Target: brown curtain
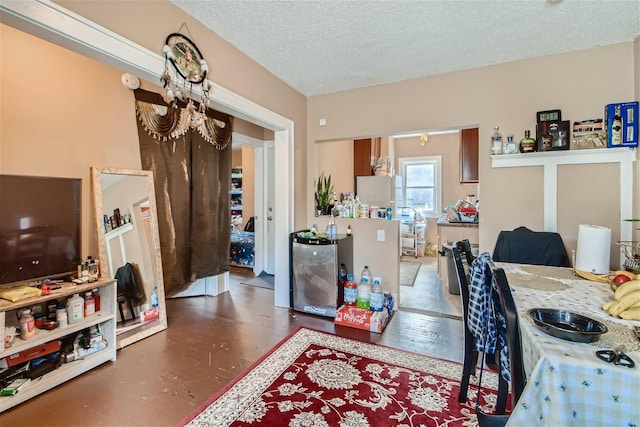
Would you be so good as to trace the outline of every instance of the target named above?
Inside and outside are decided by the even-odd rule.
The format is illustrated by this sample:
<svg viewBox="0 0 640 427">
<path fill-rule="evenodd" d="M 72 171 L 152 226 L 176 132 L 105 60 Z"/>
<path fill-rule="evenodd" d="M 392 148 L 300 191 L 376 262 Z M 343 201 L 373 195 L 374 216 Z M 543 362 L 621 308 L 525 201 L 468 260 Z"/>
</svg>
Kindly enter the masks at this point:
<svg viewBox="0 0 640 427">
<path fill-rule="evenodd" d="M 185 106 L 169 109 L 160 95 L 142 90 L 135 90 L 142 169 L 153 171 L 156 195 L 158 220 L 165 291 L 168 296 L 178 293 L 186 288 L 190 282 L 198 278 L 219 274 L 228 270 L 229 261 L 230 231 L 231 140 L 233 117 L 213 110 L 207 110 L 206 125 L 196 130 L 189 128 Z"/>
</svg>

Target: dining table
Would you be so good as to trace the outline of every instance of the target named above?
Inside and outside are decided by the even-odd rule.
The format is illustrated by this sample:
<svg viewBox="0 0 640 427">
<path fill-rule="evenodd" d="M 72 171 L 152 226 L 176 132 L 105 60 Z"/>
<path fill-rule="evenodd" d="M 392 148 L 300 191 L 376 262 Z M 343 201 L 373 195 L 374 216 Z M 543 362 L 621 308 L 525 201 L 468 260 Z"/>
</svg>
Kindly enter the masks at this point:
<svg viewBox="0 0 640 427">
<path fill-rule="evenodd" d="M 640 341 L 633 328 L 640 325 L 640 321 L 626 320 L 611 316 L 601 306 L 615 297 L 610 284 L 582 279 L 569 268 L 495 262 L 496 266 L 504 269 L 518 311 L 524 367 L 527 378 L 527 383 L 508 420 L 508 426 L 581 426 L 640 426 Z M 533 309 L 552 309 L 566 311 L 595 320 L 606 326 L 607 331 L 591 342 L 579 342 L 549 334 L 536 324 L 529 312 Z M 622 366 L 602 360 L 596 356 L 596 351 L 620 349 L 635 363 L 635 367 Z"/>
</svg>

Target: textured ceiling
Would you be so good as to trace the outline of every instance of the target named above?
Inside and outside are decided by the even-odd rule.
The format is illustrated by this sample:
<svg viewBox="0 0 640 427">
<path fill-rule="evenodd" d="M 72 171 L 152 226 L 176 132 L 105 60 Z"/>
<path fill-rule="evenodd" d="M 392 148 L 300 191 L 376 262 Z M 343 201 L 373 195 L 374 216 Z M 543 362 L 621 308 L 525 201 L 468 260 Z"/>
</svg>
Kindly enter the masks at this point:
<svg viewBox="0 0 640 427">
<path fill-rule="evenodd" d="M 317 95 L 377 85 L 546 55 L 566 52 L 631 41 L 640 34 L 640 0 L 498 0 L 353 1 L 288 1 L 170 0 L 175 4 L 295 89 L 307 96 Z"/>
</svg>

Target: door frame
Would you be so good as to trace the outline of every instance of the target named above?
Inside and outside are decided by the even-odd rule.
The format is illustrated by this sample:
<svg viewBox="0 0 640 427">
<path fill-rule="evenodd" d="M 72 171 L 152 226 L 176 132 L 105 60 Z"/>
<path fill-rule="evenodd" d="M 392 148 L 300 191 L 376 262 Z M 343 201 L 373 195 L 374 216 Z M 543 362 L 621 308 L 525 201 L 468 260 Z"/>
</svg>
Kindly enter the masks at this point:
<svg viewBox="0 0 640 427">
<path fill-rule="evenodd" d="M 128 73 L 150 82 L 158 82 L 164 69 L 164 57 L 141 46 L 53 2 L 7 0 L 0 3 L 4 24 Z M 294 161 L 294 122 L 287 118 L 231 91 L 215 83 L 210 98 L 212 108 L 274 131 L 275 157 L 275 185 L 278 190 L 275 196 L 275 203 L 279 208 L 279 214 L 276 218 L 275 231 L 275 255 L 278 260 L 276 267 L 274 299 L 275 306 L 289 307 L 289 275 L 288 236 L 294 225 L 293 193 Z M 199 87 L 195 96 L 202 95 Z"/>
</svg>

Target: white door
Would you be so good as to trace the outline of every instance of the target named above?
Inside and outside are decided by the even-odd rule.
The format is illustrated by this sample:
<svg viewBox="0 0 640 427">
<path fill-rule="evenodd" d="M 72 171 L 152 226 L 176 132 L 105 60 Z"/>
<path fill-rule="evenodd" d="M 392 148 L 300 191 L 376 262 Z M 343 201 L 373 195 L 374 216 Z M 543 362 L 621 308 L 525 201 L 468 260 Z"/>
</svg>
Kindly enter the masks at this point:
<svg viewBox="0 0 640 427">
<path fill-rule="evenodd" d="M 266 243 L 265 248 L 265 266 L 264 270 L 269 274 L 275 274 L 275 216 L 277 213 L 277 208 L 275 205 L 275 150 L 273 144 L 265 146 L 265 176 L 266 212 L 266 234 L 265 239 Z"/>
<path fill-rule="evenodd" d="M 255 239 L 254 272 L 257 276 L 263 272 L 275 275 L 275 215 L 276 211 L 275 204 L 275 156 L 274 141 L 260 141 L 259 144 L 254 145 L 255 151 L 254 163 L 255 173 L 255 225 Z M 246 137 L 240 138 L 246 141 Z"/>
</svg>

